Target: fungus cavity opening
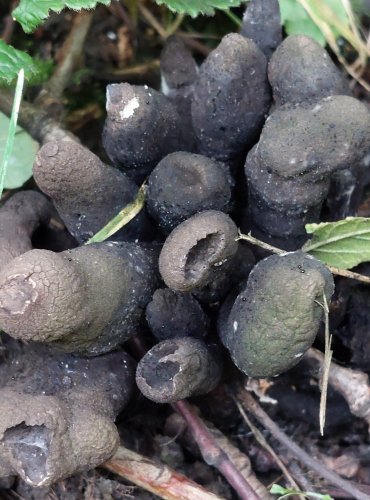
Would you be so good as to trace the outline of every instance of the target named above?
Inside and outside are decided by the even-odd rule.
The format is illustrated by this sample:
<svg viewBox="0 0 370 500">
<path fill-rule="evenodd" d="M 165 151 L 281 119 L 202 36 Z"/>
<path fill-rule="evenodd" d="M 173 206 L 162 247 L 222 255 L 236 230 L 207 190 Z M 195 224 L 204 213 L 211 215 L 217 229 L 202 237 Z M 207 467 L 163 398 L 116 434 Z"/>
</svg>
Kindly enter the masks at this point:
<svg viewBox="0 0 370 500">
<path fill-rule="evenodd" d="M 47 475 L 47 461 L 51 440 L 50 430 L 43 425 L 28 426 L 23 422 L 20 424 L 10 428 L 5 431 L 2 441 L 4 445 L 10 452 L 18 464 L 21 469 L 16 471 L 23 476 L 36 486 L 41 484 Z"/>
<path fill-rule="evenodd" d="M 202 277 L 216 261 L 216 256 L 223 252 L 224 241 L 222 236 L 218 233 L 208 234 L 205 238 L 201 239 L 189 250 L 185 266 L 185 278 L 188 280 L 192 280 L 199 281 Z"/>
</svg>

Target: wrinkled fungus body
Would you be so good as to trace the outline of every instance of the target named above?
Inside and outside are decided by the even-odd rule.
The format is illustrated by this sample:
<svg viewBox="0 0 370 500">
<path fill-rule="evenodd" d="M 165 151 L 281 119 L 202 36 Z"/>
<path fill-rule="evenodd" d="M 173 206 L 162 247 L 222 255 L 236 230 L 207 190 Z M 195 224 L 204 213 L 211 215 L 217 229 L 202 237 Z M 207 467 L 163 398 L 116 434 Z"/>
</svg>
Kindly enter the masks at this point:
<svg viewBox="0 0 370 500">
<path fill-rule="evenodd" d="M 21 191 L 13 195 L 3 206 L 0 210 L 0 269 L 5 267 L 12 259 L 32 249 L 32 236 L 41 224 L 47 224 L 53 212 L 52 206 L 45 196 L 35 191 Z"/>
<path fill-rule="evenodd" d="M 44 347 L 36 347 L 18 347 L 18 352 L 1 364 L 0 410 L 1 414 L 0 431 L 0 477 L 18 475 L 32 486 L 46 486 L 78 472 L 96 467 L 111 457 L 119 445 L 119 437 L 114 422 L 115 417 L 127 403 L 133 389 L 133 362 L 125 352 L 117 352 L 94 358 L 84 359 L 69 355 L 57 354 Z"/>
<path fill-rule="evenodd" d="M 135 199 L 138 191 L 138 186 L 124 174 L 116 169 L 104 164 L 100 159 L 86 148 L 74 142 L 54 141 L 45 144 L 38 152 L 33 169 L 34 177 L 40 189 L 52 199 L 60 215 L 70 232 L 76 239 L 81 244 L 86 242 L 116 215 L 124 207 Z M 142 213 L 114 236 L 116 240 L 132 240 L 138 238 L 142 238 L 151 234 L 146 216 Z"/>
<path fill-rule="evenodd" d="M 262 131 L 258 144 L 249 152 L 245 165 L 245 172 L 248 184 L 249 198 L 249 213 L 252 225 L 267 237 L 280 237 L 282 248 L 300 247 L 306 238 L 305 223 L 319 221 L 322 205 L 328 193 L 332 174 L 358 162 L 364 155 L 370 146 L 370 114 L 364 105 L 352 97 L 344 96 L 334 96 L 325 98 L 313 104 L 306 103 L 295 106 L 286 105 L 277 109 L 271 114 Z"/>
<path fill-rule="evenodd" d="M 221 334 L 224 343 L 229 350 L 233 361 L 240 370 L 251 377 L 264 378 L 277 375 L 287 370 L 299 362 L 305 352 L 313 343 L 323 317 L 324 293 L 328 304 L 334 290 L 334 282 L 330 271 L 319 261 L 301 251 L 297 251 L 269 257 L 259 262 L 252 271 L 247 282 L 237 296 L 231 308 L 226 325 L 223 321 L 220 326 L 224 328 Z"/>
<path fill-rule="evenodd" d="M 15 259 L 0 275 L 0 325 L 5 332 L 18 339 L 51 343 L 68 352 L 77 352 L 89 355 L 95 355 L 111 350 L 134 334 L 137 330 L 142 312 L 156 287 L 155 257 L 150 249 L 145 249 L 136 244 L 110 242 L 81 247 L 57 254 L 46 250 L 32 250 Z"/>
</svg>

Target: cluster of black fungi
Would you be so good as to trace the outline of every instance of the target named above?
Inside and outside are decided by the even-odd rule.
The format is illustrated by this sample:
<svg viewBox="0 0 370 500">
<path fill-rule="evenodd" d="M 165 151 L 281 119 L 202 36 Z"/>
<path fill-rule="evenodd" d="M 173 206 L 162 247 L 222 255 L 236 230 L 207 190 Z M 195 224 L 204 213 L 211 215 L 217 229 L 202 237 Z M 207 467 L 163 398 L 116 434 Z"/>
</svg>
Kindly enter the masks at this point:
<svg viewBox="0 0 370 500">
<path fill-rule="evenodd" d="M 313 342 L 323 316 L 322 304 L 324 293 L 329 303 L 334 289 L 333 276 L 323 264 L 300 250 L 306 239 L 305 223 L 321 221 L 323 207 L 332 219 L 353 213 L 367 177 L 363 159 L 370 148 L 370 116 L 366 107 L 352 96 L 347 81 L 322 47 L 309 37 L 297 35 L 282 39 L 277 0 L 250 0 L 240 34 L 227 34 L 199 66 L 181 39 L 171 36 L 161 55 L 161 90 L 123 83 L 108 85 L 103 145 L 112 165 L 107 165 L 84 146 L 71 140 L 47 142 L 39 151 L 32 171 L 40 191 L 18 191 L 0 209 L 0 327 L 13 345 L 9 356 L 0 365 L 0 477 L 18 474 L 31 485 L 47 485 L 80 470 L 95 467 L 113 455 L 119 440 L 114 420 L 128 400 L 136 384 L 146 398 L 163 403 L 205 393 L 216 387 L 222 376 L 223 343 L 237 368 L 251 377 L 272 377 L 296 365 Z M 148 185 L 144 210 L 106 242 L 85 245 L 86 241 L 138 195 L 138 186 L 146 179 Z M 58 216 L 76 242 L 61 251 L 34 248 L 34 234 Z M 141 332 L 149 338 L 149 329 L 157 341 L 136 366 L 124 349 L 126 340 Z M 237 237 L 239 228 L 287 252 L 262 259 Z"/>
</svg>

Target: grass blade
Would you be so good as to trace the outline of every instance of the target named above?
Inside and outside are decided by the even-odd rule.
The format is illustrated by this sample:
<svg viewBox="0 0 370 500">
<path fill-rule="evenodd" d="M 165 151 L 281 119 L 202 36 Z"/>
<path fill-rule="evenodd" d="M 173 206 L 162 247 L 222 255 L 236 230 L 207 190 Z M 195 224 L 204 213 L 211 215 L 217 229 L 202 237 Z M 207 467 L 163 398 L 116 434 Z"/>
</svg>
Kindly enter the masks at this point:
<svg viewBox="0 0 370 500">
<path fill-rule="evenodd" d="M 85 243 L 89 244 L 102 242 L 114 234 L 120 229 L 130 222 L 143 208 L 145 203 L 146 186 L 145 182 L 140 188 L 136 197 L 133 201 L 126 206 L 115 216 L 100 230 Z"/>
<path fill-rule="evenodd" d="M 3 158 L 0 169 L 0 200 L 2 195 L 4 184 L 6 174 L 9 161 L 13 148 L 16 131 L 18 117 L 24 83 L 24 71 L 25 70 L 21 69 L 18 74 L 18 75 L 13 104 L 6 143 Z"/>
</svg>

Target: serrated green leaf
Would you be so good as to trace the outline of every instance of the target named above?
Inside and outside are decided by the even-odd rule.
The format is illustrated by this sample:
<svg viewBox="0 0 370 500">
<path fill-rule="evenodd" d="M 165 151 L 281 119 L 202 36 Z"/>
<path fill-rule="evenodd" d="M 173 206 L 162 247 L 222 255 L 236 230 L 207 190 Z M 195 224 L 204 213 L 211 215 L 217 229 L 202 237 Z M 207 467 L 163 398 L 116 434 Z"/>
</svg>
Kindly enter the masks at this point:
<svg viewBox="0 0 370 500">
<path fill-rule="evenodd" d="M 17 125 L 12 151 L 8 160 L 8 164 L 4 184 L 4 188 L 9 189 L 13 189 L 21 187 L 26 181 L 32 177 L 32 168 L 38 148 L 38 143 L 32 139 L 30 135 L 20 127 Z M 3 157 L 6 143 L 9 126 L 9 118 L 0 112 L 0 162 Z"/>
<path fill-rule="evenodd" d="M 21 0 L 17 8 L 12 13 L 13 17 L 22 25 L 23 30 L 27 33 L 31 33 L 49 16 L 49 12 L 52 11 L 59 13 L 65 8 L 69 8 L 73 10 L 90 9 L 95 8 L 98 4 L 109 5 L 112 0 Z"/>
<path fill-rule="evenodd" d="M 215 9 L 219 9 L 223 10 L 239 6 L 243 0 L 154 0 L 160 5 L 164 4 L 171 10 L 178 13 L 182 13 L 192 15 L 190 16 L 195 17 L 200 14 L 213 15 L 215 11 Z"/>
<path fill-rule="evenodd" d="M 370 261 L 370 218 L 353 217 L 349 217 L 343 220 L 335 222 L 306 225 L 306 230 L 308 234 L 312 234 L 314 237 L 303 246 L 303 250 L 307 252 L 328 265 L 343 269 L 350 269 L 361 263 Z"/>
<path fill-rule="evenodd" d="M 0 40 L 0 84 L 4 84 L 9 85 L 16 80 L 19 71 L 23 68 L 25 72 L 25 79 L 32 84 L 37 84 L 47 79 L 50 74 L 52 66 L 50 62 L 38 60 L 33 58 L 25 52 L 16 49 Z"/>
</svg>

